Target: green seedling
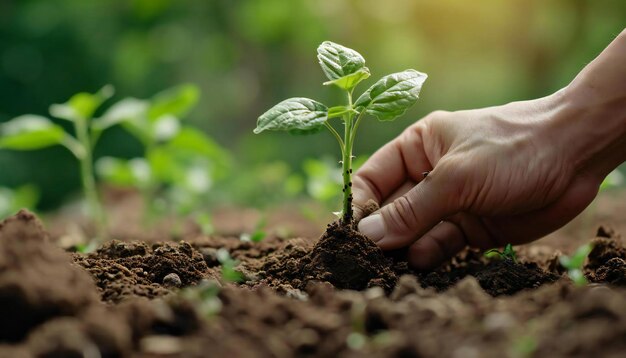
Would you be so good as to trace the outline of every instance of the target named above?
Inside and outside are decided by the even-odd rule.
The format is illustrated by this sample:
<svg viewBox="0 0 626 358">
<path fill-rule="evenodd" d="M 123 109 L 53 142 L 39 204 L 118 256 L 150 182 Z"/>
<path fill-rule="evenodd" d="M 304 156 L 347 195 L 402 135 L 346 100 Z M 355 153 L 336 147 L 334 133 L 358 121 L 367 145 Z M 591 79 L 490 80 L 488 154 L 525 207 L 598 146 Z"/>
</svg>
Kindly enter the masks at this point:
<svg viewBox="0 0 626 358">
<path fill-rule="evenodd" d="M 29 114 L 20 116 L 0 125 L 0 148 L 16 150 L 35 150 L 58 145 L 62 145 L 70 151 L 79 162 L 82 185 L 85 197 L 89 207 L 89 213 L 97 227 L 97 238 L 102 240 L 105 236 L 105 214 L 98 195 L 93 169 L 93 148 L 103 130 L 94 125 L 93 117 L 97 109 L 114 94 L 112 86 L 105 86 L 95 94 L 85 93 L 79 93 L 73 96 L 65 103 L 52 105 L 49 110 L 52 117 L 68 121 L 73 125 L 74 135 L 69 134 L 62 126 L 56 124 L 47 117 Z"/>
<path fill-rule="evenodd" d="M 353 100 L 353 91 L 360 82 L 370 77 L 370 73 L 361 54 L 351 49 L 326 40 L 317 49 L 319 62 L 325 75 L 329 80 L 323 84 L 338 86 L 347 96 L 347 104 L 330 107 L 311 99 L 298 97 L 285 100 L 274 106 L 259 117 L 254 133 L 260 133 L 267 130 L 281 130 L 296 134 L 314 133 L 326 127 L 339 143 L 342 155 L 342 175 L 343 195 L 342 210 L 340 214 L 342 224 L 348 226 L 353 224 L 352 193 L 352 177 L 353 146 L 358 128 L 364 115 L 368 114 L 376 117 L 382 121 L 390 121 L 400 116 L 417 101 L 422 85 L 427 78 L 426 74 L 411 69 L 385 76 L 368 89 L 355 100 Z M 329 120 L 337 118 L 343 125 L 343 138 Z"/>
<path fill-rule="evenodd" d="M 559 261 L 562 267 L 567 268 L 568 275 L 575 285 L 579 286 L 583 286 L 587 284 L 587 280 L 584 275 L 582 269 L 583 271 L 584 264 L 587 257 L 593 248 L 593 244 L 589 243 L 578 248 L 572 256 L 566 256 L 564 255 L 559 257 Z"/>
<path fill-rule="evenodd" d="M 194 305 L 201 315 L 205 317 L 211 317 L 219 313 L 223 305 L 218 296 L 220 291 L 220 285 L 216 281 L 201 281 L 197 286 L 188 287 L 181 290 L 180 295 L 184 298 L 194 303 Z"/>
<path fill-rule="evenodd" d="M 263 215 L 257 222 L 254 229 L 252 233 L 244 233 L 240 235 L 240 240 L 246 242 L 253 242 L 257 243 L 262 241 L 267 235 L 265 228 L 267 225 L 267 218 Z"/>
<path fill-rule="evenodd" d="M 500 251 L 496 248 L 488 250 L 484 253 L 484 256 L 491 259 L 505 259 L 510 260 L 514 262 L 517 262 L 517 256 L 513 248 L 512 244 L 508 243 L 505 247 L 503 251 Z"/>
<path fill-rule="evenodd" d="M 229 251 L 224 248 L 220 248 L 217 252 L 217 258 L 220 263 L 222 267 L 222 280 L 229 282 L 242 282 L 244 279 L 244 275 L 240 271 L 236 270 L 236 266 L 238 266 L 239 262 L 231 257 Z"/>
<path fill-rule="evenodd" d="M 145 147 L 145 157 L 126 159 L 108 157 L 102 158 L 96 164 L 97 172 L 105 181 L 117 186 L 134 187 L 142 194 L 145 206 L 145 223 L 150 223 L 158 216 L 172 214 L 180 216 L 195 215 L 205 231 L 211 231 L 210 217 L 203 215 L 199 209 L 207 201 L 206 197 L 214 181 L 225 177 L 230 167 L 229 154 L 201 131 L 183 124 L 182 121 L 197 103 L 199 92 L 197 87 L 187 84 L 168 89 L 147 100 L 132 98 L 126 98 L 114 104 L 96 121 L 96 125 L 102 129 L 119 124 L 136 137 Z"/>
<path fill-rule="evenodd" d="M 21 209 L 24 208 L 34 211 L 35 208 L 39 200 L 39 190 L 33 185 L 27 184 L 13 189 L 5 187 L 0 187 L 0 220 L 14 214 Z"/>
</svg>

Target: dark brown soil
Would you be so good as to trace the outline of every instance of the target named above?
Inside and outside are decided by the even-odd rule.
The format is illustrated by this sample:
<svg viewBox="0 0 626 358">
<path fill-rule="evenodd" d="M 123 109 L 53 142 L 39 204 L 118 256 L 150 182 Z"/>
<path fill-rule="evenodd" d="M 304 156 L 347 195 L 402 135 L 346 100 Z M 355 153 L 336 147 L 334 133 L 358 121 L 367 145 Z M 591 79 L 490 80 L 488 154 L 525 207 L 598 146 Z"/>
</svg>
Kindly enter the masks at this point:
<svg viewBox="0 0 626 358">
<path fill-rule="evenodd" d="M 329 224 L 326 232 L 309 252 L 303 247 L 290 246 L 284 252 L 280 251 L 264 260 L 259 273 L 270 286 L 289 284 L 298 289 L 304 289 L 309 282 L 328 282 L 338 288 L 344 289 L 363 290 L 370 287 L 379 286 L 389 292 L 394 288 L 398 276 L 393 272 L 393 261 L 387 257 L 383 253 L 371 240 L 349 227 L 345 227 L 337 223 Z"/>
<path fill-rule="evenodd" d="M 399 253 L 385 256 L 368 240 L 334 226 L 319 242 L 304 239 L 282 240 L 273 236 L 260 243 L 243 242 L 236 238 L 210 237 L 187 238 L 187 242 L 154 244 L 112 241 L 89 255 L 65 253 L 46 241 L 47 236 L 33 215 L 23 212 L 0 224 L 0 357 L 297 357 L 612 357 L 622 357 L 626 351 L 626 297 L 624 261 L 624 248 L 617 234 L 597 238 L 584 273 L 594 284 L 576 288 L 554 264 L 555 255 L 530 254 L 531 250 L 518 250 L 520 264 L 508 260 L 487 261 L 477 251 L 466 251 L 434 272 L 411 272 Z M 217 250 L 222 247 L 241 263 L 246 282 L 234 284 L 222 282 Z"/>
</svg>

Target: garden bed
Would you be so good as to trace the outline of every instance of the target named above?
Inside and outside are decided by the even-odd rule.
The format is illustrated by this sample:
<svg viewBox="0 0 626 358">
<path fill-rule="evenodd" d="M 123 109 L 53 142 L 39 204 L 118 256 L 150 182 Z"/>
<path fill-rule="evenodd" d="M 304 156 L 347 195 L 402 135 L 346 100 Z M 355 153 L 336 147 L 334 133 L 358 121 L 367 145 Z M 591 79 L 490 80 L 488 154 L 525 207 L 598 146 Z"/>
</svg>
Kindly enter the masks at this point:
<svg viewBox="0 0 626 358">
<path fill-rule="evenodd" d="M 33 214 L 22 212 L 0 224 L 0 357 L 54 356 L 59 357 L 196 357 L 217 356 L 248 357 L 352 357 L 385 356 L 391 357 L 622 356 L 626 350 L 626 252 L 617 233 L 600 228 L 584 271 L 591 284 L 576 288 L 558 265 L 558 253 L 534 248 L 518 248 L 518 263 L 507 260 L 487 260 L 477 251 L 465 251 L 434 272 L 411 272 L 399 251 L 384 255 L 368 241 L 328 240 L 313 238 L 283 239 L 271 236 L 259 243 L 241 241 L 239 237 L 192 236 L 181 242 L 108 242 L 91 254 L 64 252 L 48 242 L 47 235 Z M 348 244 L 375 264 L 351 263 L 339 275 L 324 270 L 332 246 Z M 222 281 L 220 249 L 226 249 L 232 258 L 241 262 L 244 281 L 237 284 Z M 350 262 L 356 255 L 347 255 L 342 262 Z"/>
</svg>

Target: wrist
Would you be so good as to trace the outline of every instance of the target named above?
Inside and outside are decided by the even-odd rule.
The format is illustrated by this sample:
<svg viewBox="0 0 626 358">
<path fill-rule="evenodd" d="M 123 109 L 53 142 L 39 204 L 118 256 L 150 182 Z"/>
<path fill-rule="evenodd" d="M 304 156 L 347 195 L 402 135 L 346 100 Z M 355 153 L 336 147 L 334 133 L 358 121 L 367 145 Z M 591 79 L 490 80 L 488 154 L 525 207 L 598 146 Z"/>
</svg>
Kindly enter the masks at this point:
<svg viewBox="0 0 626 358">
<path fill-rule="evenodd" d="M 598 57 L 582 70 L 578 76 L 565 88 L 551 96 L 554 106 L 553 127 L 554 135 L 560 137 L 563 149 L 568 151 L 569 159 L 575 170 L 586 170 L 602 178 L 626 160 L 626 80 L 626 31 L 623 31 Z"/>
<path fill-rule="evenodd" d="M 578 86 L 573 84 L 552 95 L 555 106 L 553 122 L 553 131 L 559 138 L 563 149 L 567 151 L 568 160 L 575 171 L 587 171 L 602 178 L 626 160 L 626 90 L 612 92 L 605 89 L 592 88 L 585 86 Z"/>
</svg>

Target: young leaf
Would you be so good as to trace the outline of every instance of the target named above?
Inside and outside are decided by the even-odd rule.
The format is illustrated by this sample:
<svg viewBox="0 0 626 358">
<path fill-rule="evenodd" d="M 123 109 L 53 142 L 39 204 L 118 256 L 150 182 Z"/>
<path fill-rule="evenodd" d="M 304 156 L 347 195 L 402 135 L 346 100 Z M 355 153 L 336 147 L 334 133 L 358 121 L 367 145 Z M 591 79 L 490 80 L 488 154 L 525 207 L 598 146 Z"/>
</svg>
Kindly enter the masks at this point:
<svg viewBox="0 0 626 358">
<path fill-rule="evenodd" d="M 370 77 L 370 73 L 368 67 L 364 67 L 353 73 L 334 80 L 329 81 L 322 83 L 325 85 L 329 85 L 333 84 L 344 90 L 351 91 L 359 83 L 364 80 Z"/>
<path fill-rule="evenodd" d="M 357 112 L 347 106 L 333 106 L 335 107 L 330 107 L 328 110 L 328 119 L 334 118 L 341 117 L 345 114 L 349 113 L 350 112 L 357 113 Z"/>
<path fill-rule="evenodd" d="M 385 76 L 366 91 L 356 100 L 354 107 L 360 110 L 364 110 L 369 114 L 376 116 L 380 121 L 390 121 L 401 115 L 412 105 L 417 101 L 419 93 L 423 84 L 427 78 L 426 74 L 410 69 L 400 72 Z"/>
<path fill-rule="evenodd" d="M 313 130 L 320 128 L 328 118 L 328 108 L 323 104 L 313 100 L 305 98 L 292 98 L 283 101 L 270 109 L 258 118 L 257 122 L 257 126 L 254 130 L 255 135 L 266 130 L 300 130 L 304 131 Z"/>
<path fill-rule="evenodd" d="M 33 150 L 47 147 L 61 143 L 66 135 L 62 127 L 55 124 L 47 118 L 35 115 L 22 115 L 0 125 L 0 148 L 20 150 Z"/>
<path fill-rule="evenodd" d="M 114 90 L 111 85 L 107 85 L 94 94 L 84 92 L 75 94 L 66 103 L 60 104 L 54 104 L 50 107 L 49 112 L 54 117 L 71 121 L 84 120 L 92 117 L 97 108 L 101 106 L 103 102 L 113 96 Z"/>
<path fill-rule="evenodd" d="M 151 105 L 148 114 L 149 120 L 153 121 L 164 115 L 171 115 L 180 119 L 187 115 L 190 110 L 194 107 L 198 100 L 200 92 L 197 86 L 189 84 L 185 84 L 168 89 L 155 95 L 151 100 Z"/>
<path fill-rule="evenodd" d="M 364 68 L 365 60 L 358 52 L 338 44 L 328 41 L 324 41 L 317 49 L 319 63 L 323 71 L 329 80 L 333 81 L 352 74 Z"/>
<path fill-rule="evenodd" d="M 147 101 L 141 100 L 134 98 L 126 98 L 112 105 L 100 118 L 94 119 L 93 126 L 96 129 L 103 130 L 122 122 L 126 122 L 127 121 L 139 124 L 145 116 L 148 108 L 148 104 Z"/>
</svg>

